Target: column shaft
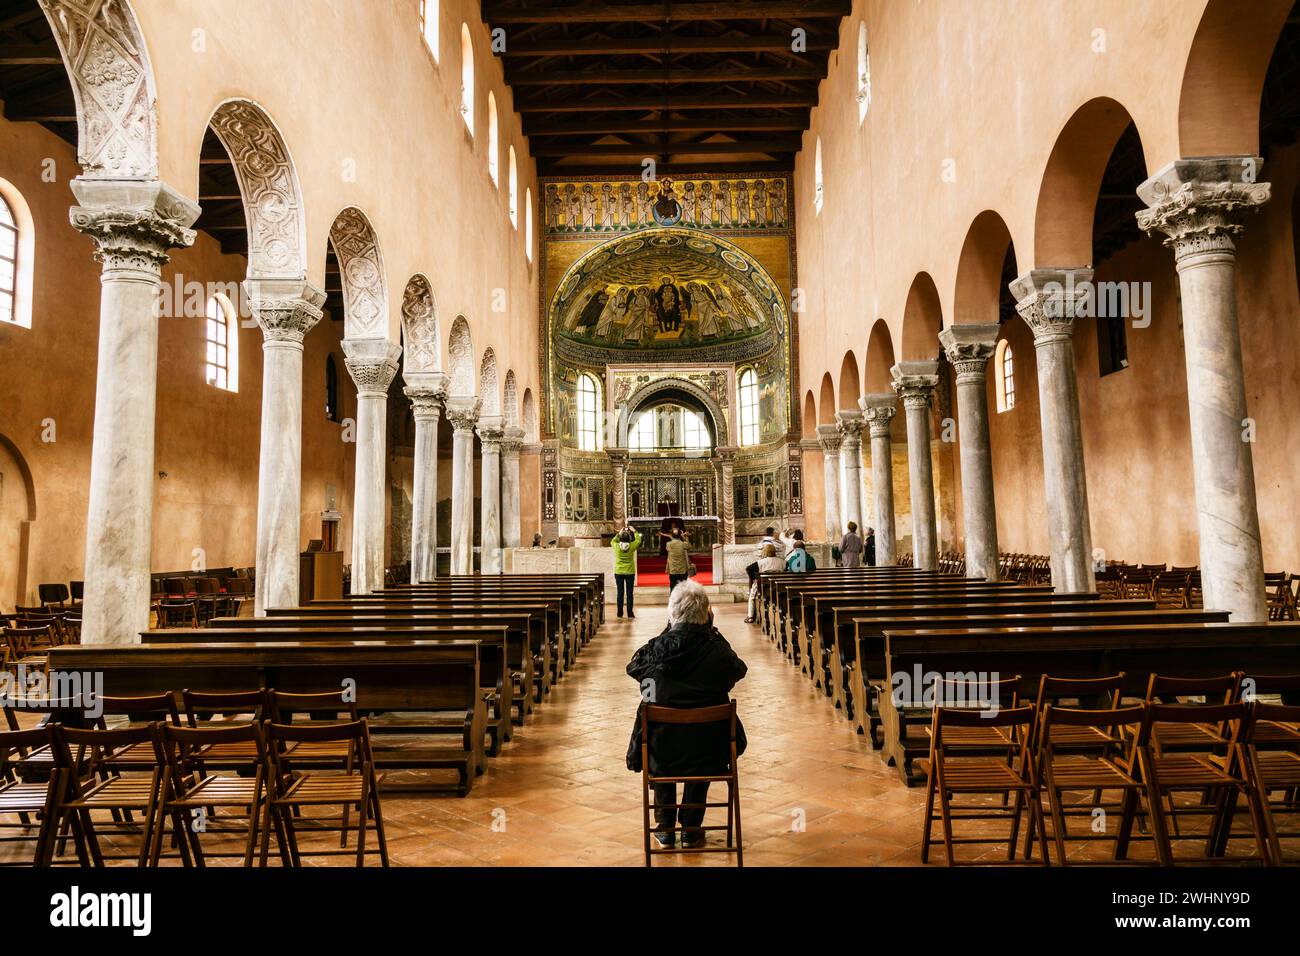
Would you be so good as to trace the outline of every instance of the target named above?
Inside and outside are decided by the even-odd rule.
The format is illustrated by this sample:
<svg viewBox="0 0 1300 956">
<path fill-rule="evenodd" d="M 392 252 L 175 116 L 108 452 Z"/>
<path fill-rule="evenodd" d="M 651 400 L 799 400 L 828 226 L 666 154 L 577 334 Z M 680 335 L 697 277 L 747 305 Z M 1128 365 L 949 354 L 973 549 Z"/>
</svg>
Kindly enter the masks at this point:
<svg viewBox="0 0 1300 956">
<path fill-rule="evenodd" d="M 521 508 L 520 453 L 523 431 L 516 427 L 508 427 L 506 431 L 506 436 L 501 445 L 502 464 L 501 469 L 502 535 L 503 547 L 513 549 L 521 547 Z"/>
<path fill-rule="evenodd" d="M 840 456 L 842 479 L 843 520 L 846 526 L 851 521 L 857 524 L 861 533 L 865 533 L 862 526 L 861 437 L 865 423 L 861 412 L 849 411 L 837 413 L 837 423 L 842 439 Z"/>
<path fill-rule="evenodd" d="M 498 419 L 492 420 L 485 418 L 479 424 L 481 447 L 480 557 L 480 571 L 484 574 L 500 574 L 502 569 L 501 542 L 501 441 L 503 433 Z"/>
<path fill-rule="evenodd" d="M 346 365 L 358 389 L 356 427 L 356 449 L 351 581 L 351 593 L 355 595 L 369 594 L 383 587 L 385 580 L 385 519 L 387 400 L 388 389 L 396 372 L 399 348 L 384 339 L 370 340 L 344 340 Z"/>
<path fill-rule="evenodd" d="M 478 400 L 473 398 L 449 398 L 447 402 L 447 416 L 453 427 L 453 447 L 451 513 L 451 574 L 469 574 L 473 572 L 473 514 L 474 490 L 473 486 L 474 428 L 478 418 Z"/>
<path fill-rule="evenodd" d="M 819 425 L 817 431 L 823 455 L 823 473 L 825 493 L 824 511 L 826 539 L 831 545 L 837 546 L 844 531 L 841 520 L 840 509 L 840 493 L 841 485 L 840 462 L 841 437 L 835 425 Z"/>
<path fill-rule="evenodd" d="M 413 403 L 415 426 L 414 482 L 412 509 L 411 564 L 410 583 L 431 582 L 436 576 L 437 533 L 436 515 L 438 476 L 437 438 L 442 396 L 440 387 L 409 386 L 404 390 Z"/>
<path fill-rule="evenodd" d="M 998 576 L 998 541 L 987 402 L 986 371 L 988 360 L 994 353 L 998 337 L 998 325 L 956 325 L 941 332 L 940 339 L 956 372 L 956 386 L 959 423 L 961 475 L 967 578 L 996 580 Z"/>
<path fill-rule="evenodd" d="M 897 560 L 897 541 L 894 499 L 891 429 L 896 410 L 895 395 L 887 393 L 866 396 L 861 402 L 869 429 L 871 454 L 876 562 L 877 566 L 893 566 Z"/>
<path fill-rule="evenodd" d="M 930 409 L 933 393 L 938 381 L 936 361 L 904 361 L 893 366 L 894 386 L 904 401 L 908 444 L 910 498 L 913 526 L 913 565 L 920 570 L 937 570 L 937 520 L 934 495 L 931 449 Z"/>
</svg>

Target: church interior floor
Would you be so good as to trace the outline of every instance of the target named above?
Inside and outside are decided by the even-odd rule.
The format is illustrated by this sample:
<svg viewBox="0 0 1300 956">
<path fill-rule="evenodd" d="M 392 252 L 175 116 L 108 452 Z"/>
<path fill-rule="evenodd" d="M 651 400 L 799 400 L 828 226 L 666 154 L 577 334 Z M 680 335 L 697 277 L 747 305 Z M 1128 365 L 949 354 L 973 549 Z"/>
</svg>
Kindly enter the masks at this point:
<svg viewBox="0 0 1300 956">
<path fill-rule="evenodd" d="M 642 607 L 633 621 L 619 620 L 610 606 L 605 625 L 552 695 L 478 778 L 469 797 L 385 792 L 382 805 L 391 863 L 396 866 L 643 866 L 641 777 L 625 769 L 624 758 L 638 698 L 637 687 L 623 670 L 633 651 L 665 626 L 665 607 Z M 925 789 L 907 787 L 811 684 L 786 662 L 758 628 L 743 623 L 744 604 L 714 606 L 716 624 L 748 666 L 748 675 L 734 690 L 750 746 L 739 762 L 746 866 L 829 866 L 918 865 Z M 736 861 L 730 853 L 659 855 L 655 866 L 730 866 Z M 958 847 L 959 859 L 997 863 L 1005 859 L 1006 843 Z M 1070 857 L 1100 861 L 1109 858 L 1110 844 L 1096 842 L 1072 846 Z M 205 851 L 242 850 L 242 842 L 209 833 L 204 839 Z M 136 838 L 105 836 L 105 852 L 135 853 Z M 0 862 L 30 853 L 28 845 L 0 844 Z M 303 850 L 338 846 L 327 837 L 303 835 Z M 352 856 L 304 859 L 310 865 L 351 865 Z M 977 823 L 990 838 L 1006 834 L 1005 823 Z M 1150 842 L 1134 845 L 1133 858 L 1150 860 L 1152 848 Z M 1229 855 L 1249 853 L 1251 840 L 1233 840 Z M 930 865 L 944 865 L 942 845 L 931 852 Z M 1283 841 L 1288 856 L 1296 852 L 1297 840 Z M 706 823 L 718 823 L 720 810 L 710 810 Z M 215 865 L 232 865 L 236 860 L 210 860 Z M 723 838 L 717 830 L 709 836 L 711 844 Z M 709 799 L 722 799 L 718 784 Z"/>
</svg>

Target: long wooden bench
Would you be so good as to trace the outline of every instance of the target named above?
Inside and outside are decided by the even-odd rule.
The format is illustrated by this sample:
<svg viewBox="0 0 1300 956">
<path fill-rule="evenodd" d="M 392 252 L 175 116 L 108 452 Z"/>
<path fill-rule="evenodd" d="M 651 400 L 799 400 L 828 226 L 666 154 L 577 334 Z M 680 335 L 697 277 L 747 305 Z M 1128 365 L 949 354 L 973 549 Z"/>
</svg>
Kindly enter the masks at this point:
<svg viewBox="0 0 1300 956">
<path fill-rule="evenodd" d="M 581 576 L 574 578 L 529 575 L 503 579 L 496 576 L 454 576 L 416 585 L 406 585 L 382 590 L 366 597 L 420 594 L 445 594 L 452 593 L 460 595 L 519 594 L 558 596 L 565 602 L 566 612 L 575 626 L 579 628 L 583 643 L 589 641 L 603 621 L 603 580 L 598 583 L 592 576 Z"/>
<path fill-rule="evenodd" d="M 478 625 L 506 628 L 510 672 L 517 677 L 518 690 L 515 701 L 519 711 L 515 723 L 521 723 L 536 703 L 540 703 L 549 689 L 551 647 L 547 634 L 547 617 L 543 609 L 531 614 L 468 608 L 449 611 L 414 614 L 399 612 L 357 616 L 346 613 L 278 613 L 260 618 L 213 618 L 208 628 L 233 629 L 251 628 L 266 632 L 351 626 L 372 629 L 421 627 L 438 629 Z M 179 635 L 176 640 L 185 640 L 185 630 L 162 632 Z M 262 639 L 276 640 L 272 634 Z"/>
<path fill-rule="evenodd" d="M 760 607 L 765 632 L 775 640 L 778 627 L 788 611 L 787 599 L 789 590 L 816 584 L 833 585 L 841 584 L 852 585 L 898 581 L 916 583 L 925 580 L 965 580 L 956 575 L 892 567 L 865 571 L 853 570 L 805 573 L 775 572 L 761 575 L 759 580 Z"/>
<path fill-rule="evenodd" d="M 1300 672 L 1300 622 L 1262 623 L 1151 624 L 1046 626 L 1009 628 L 885 629 L 886 673 L 892 677 L 932 673 L 944 675 L 1021 675 L 1020 694 L 1034 698 L 1042 674 L 1075 679 L 1126 674 L 1126 695 L 1142 696 L 1150 673 L 1181 677 L 1206 677 L 1241 670 L 1256 674 L 1292 674 Z M 909 784 L 920 782 L 913 762 L 929 750 L 924 728 L 929 721 L 929 709 L 900 705 L 892 692 L 881 695 L 881 726 L 885 758 L 897 767 L 901 778 Z"/>
<path fill-rule="evenodd" d="M 486 715 L 479 677 L 480 644 L 472 641 L 458 642 L 357 642 L 332 645 L 300 642 L 208 643 L 145 645 L 66 645 L 50 650 L 50 673 L 102 673 L 104 693 L 111 696 L 145 695 L 187 689 L 211 692 L 237 692 L 259 687 L 301 692 L 354 688 L 358 709 L 367 712 L 438 714 L 437 721 L 402 725 L 376 724 L 376 737 L 436 734 L 441 746 L 376 746 L 376 765 L 395 770 L 452 769 L 459 775 L 455 791 L 465 796 L 470 790 L 477 767 L 483 763 Z"/>
<path fill-rule="evenodd" d="M 347 642 L 432 642 L 436 643 L 474 641 L 480 644 L 479 680 L 488 710 L 486 729 L 490 742 L 487 750 L 488 756 L 496 756 L 504 743 L 512 738 L 515 692 L 510 665 L 509 634 L 505 628 L 479 625 L 366 627 L 345 623 L 340 625 L 314 626 L 270 630 L 258 627 L 209 627 L 198 632 L 203 643 L 319 643 L 332 645 Z M 194 643 L 194 633 L 179 629 L 148 630 L 141 633 L 142 644 L 152 646 Z"/>
</svg>

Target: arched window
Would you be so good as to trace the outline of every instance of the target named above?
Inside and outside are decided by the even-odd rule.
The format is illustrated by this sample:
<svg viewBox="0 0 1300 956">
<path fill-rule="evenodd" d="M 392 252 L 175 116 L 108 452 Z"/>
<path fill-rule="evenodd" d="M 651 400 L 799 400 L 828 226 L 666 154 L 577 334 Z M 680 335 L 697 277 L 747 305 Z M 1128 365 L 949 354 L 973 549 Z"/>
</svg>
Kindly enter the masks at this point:
<svg viewBox="0 0 1300 956">
<path fill-rule="evenodd" d="M 466 125 L 472 136 L 474 132 L 474 57 L 472 42 L 468 25 L 462 23 L 461 40 L 462 74 L 461 97 L 461 113 Z"/>
<path fill-rule="evenodd" d="M 857 89 L 856 96 L 858 104 L 859 122 L 863 121 L 869 109 L 871 98 L 870 67 L 867 34 L 865 23 L 860 23 L 858 39 L 857 72 Z"/>
<path fill-rule="evenodd" d="M 822 150 L 821 138 L 818 137 L 815 144 L 814 163 L 814 205 L 816 214 L 820 214 L 823 206 L 824 196 Z"/>
<path fill-rule="evenodd" d="M 514 228 L 518 229 L 518 177 L 516 157 L 513 145 L 508 148 L 508 212 L 511 223 Z"/>
<path fill-rule="evenodd" d="M 328 420 L 335 422 L 341 422 L 341 416 L 339 402 L 338 375 L 333 355 L 327 355 L 325 370 L 326 413 Z"/>
<path fill-rule="evenodd" d="M 746 368 L 740 374 L 738 381 L 738 407 L 740 442 L 741 446 L 750 446 L 759 444 L 759 391 L 757 374 L 753 368 Z"/>
<path fill-rule="evenodd" d="M 487 162 L 489 174 L 494 184 L 499 186 L 499 152 L 497 108 L 493 92 L 489 91 L 488 100 L 488 138 L 487 147 L 488 153 Z"/>
<path fill-rule="evenodd" d="M 577 434 L 579 449 L 586 451 L 600 451 L 600 413 L 599 386 L 591 375 L 584 374 L 579 377 L 577 385 Z"/>
<path fill-rule="evenodd" d="M 689 451 L 707 450 L 711 444 L 711 436 L 701 416 L 692 410 L 686 409 L 683 415 L 683 447 Z"/>
<path fill-rule="evenodd" d="M 995 387 L 998 413 L 1010 411 L 1015 405 L 1015 384 L 1013 351 L 1008 342 L 1004 339 L 998 342 L 995 352 L 994 360 L 995 370 Z"/>
<path fill-rule="evenodd" d="M 14 323 L 17 315 L 18 254 L 19 236 L 18 226 L 9 204 L 0 195 L 0 321 Z"/>
<path fill-rule="evenodd" d="M 531 192 L 531 188 L 527 188 L 525 195 L 525 233 L 526 255 L 529 263 L 533 262 L 534 226 L 534 222 Z"/>
<path fill-rule="evenodd" d="M 238 324 L 235 310 L 229 299 L 223 293 L 216 293 L 208 300 L 205 317 L 205 383 L 236 393 L 238 384 Z"/>
<path fill-rule="evenodd" d="M 628 440 L 628 446 L 631 451 L 645 451 L 654 450 L 656 446 L 655 429 L 655 416 L 652 411 L 639 414 L 629 431 Z"/>
<path fill-rule="evenodd" d="M 439 60 L 439 0 L 420 0 L 420 23 L 422 36 L 435 61 Z"/>
</svg>

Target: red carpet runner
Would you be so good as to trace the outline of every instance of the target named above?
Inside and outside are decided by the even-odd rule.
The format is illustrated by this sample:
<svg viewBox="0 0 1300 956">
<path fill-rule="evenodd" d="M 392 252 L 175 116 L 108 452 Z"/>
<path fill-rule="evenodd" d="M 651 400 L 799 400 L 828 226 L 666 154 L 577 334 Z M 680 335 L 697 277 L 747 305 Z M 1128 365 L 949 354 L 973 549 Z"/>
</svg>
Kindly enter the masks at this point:
<svg viewBox="0 0 1300 956">
<path fill-rule="evenodd" d="M 665 570 L 666 558 L 656 555 L 647 555 L 639 558 L 638 564 L 637 587 L 668 587 L 668 576 Z M 702 585 L 709 585 L 713 584 L 711 555 L 692 554 L 691 559 L 697 570 L 695 580 Z"/>
</svg>

